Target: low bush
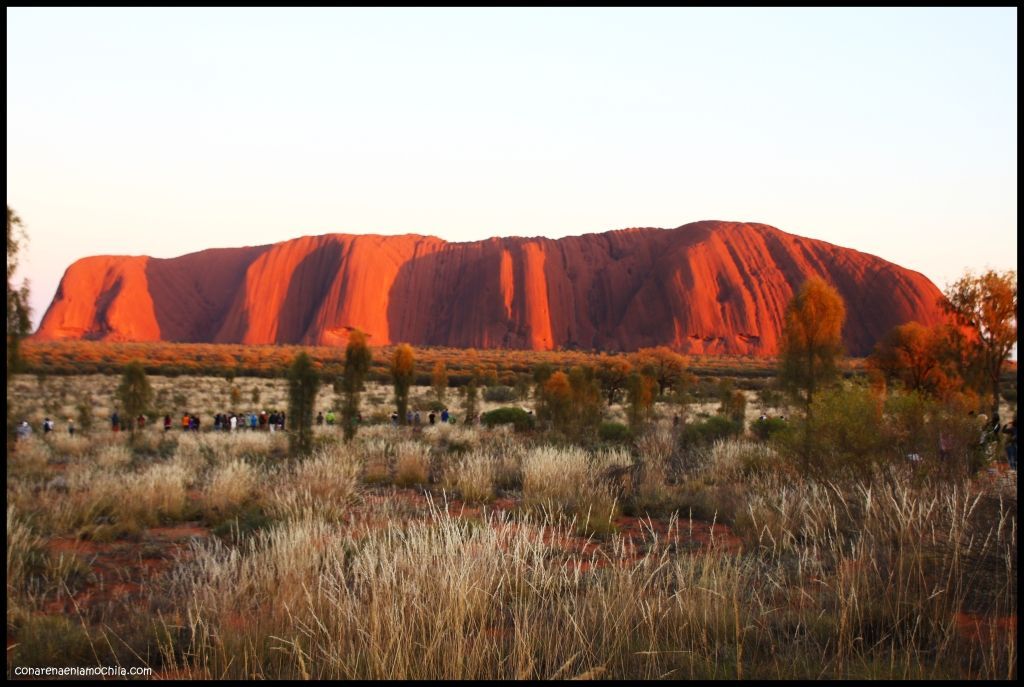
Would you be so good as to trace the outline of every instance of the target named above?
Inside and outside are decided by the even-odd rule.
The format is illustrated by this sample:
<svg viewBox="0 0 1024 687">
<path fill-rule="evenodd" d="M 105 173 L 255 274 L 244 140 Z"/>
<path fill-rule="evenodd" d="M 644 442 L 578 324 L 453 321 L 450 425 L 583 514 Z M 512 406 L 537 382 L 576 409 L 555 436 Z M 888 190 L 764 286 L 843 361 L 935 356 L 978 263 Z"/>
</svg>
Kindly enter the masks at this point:
<svg viewBox="0 0 1024 687">
<path fill-rule="evenodd" d="M 505 424 L 512 424 L 517 431 L 525 431 L 534 428 L 534 420 L 533 416 L 521 408 L 515 407 L 502 407 L 483 414 L 481 418 L 482 423 L 488 427 L 492 427 Z"/>
<path fill-rule="evenodd" d="M 603 422 L 598 429 L 598 436 L 603 441 L 626 443 L 633 438 L 633 434 L 628 426 L 622 423 L 614 422 Z"/>
<path fill-rule="evenodd" d="M 680 440 L 684 446 L 695 446 L 712 444 L 717 441 L 739 434 L 742 430 L 742 424 L 721 416 L 715 415 L 701 421 L 687 424 L 681 433 Z"/>
</svg>

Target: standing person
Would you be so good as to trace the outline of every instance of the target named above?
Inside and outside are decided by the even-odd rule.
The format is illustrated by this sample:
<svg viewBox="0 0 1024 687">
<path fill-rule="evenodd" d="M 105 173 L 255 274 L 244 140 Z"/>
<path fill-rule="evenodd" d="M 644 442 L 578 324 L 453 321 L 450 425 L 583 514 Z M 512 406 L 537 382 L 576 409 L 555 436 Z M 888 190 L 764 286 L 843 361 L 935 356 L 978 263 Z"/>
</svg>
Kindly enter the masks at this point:
<svg viewBox="0 0 1024 687">
<path fill-rule="evenodd" d="M 271 433 L 275 432 L 277 425 L 277 415 L 276 411 L 270 414 L 268 418 L 268 426 Z"/>
<path fill-rule="evenodd" d="M 229 421 L 230 427 L 230 431 L 234 432 L 237 428 L 238 420 L 237 414 L 233 413 L 232 414 Z"/>
<path fill-rule="evenodd" d="M 436 418 L 435 413 L 436 412 L 432 411 L 428 414 L 428 422 L 430 425 L 434 425 Z"/>
<path fill-rule="evenodd" d="M 285 425 L 286 415 L 284 411 L 280 412 L 278 418 L 279 428 L 280 432 L 285 430 Z"/>
<path fill-rule="evenodd" d="M 951 440 L 945 432 L 940 430 L 939 435 L 939 455 L 940 459 L 943 463 L 948 462 L 951 448 Z"/>
<path fill-rule="evenodd" d="M 441 413 L 440 420 L 441 418 L 441 423 L 444 424 L 448 423 L 449 415 L 448 409 L 446 408 L 445 407 Z"/>
<path fill-rule="evenodd" d="M 413 424 L 417 426 L 421 424 L 421 419 L 420 412 L 416 410 L 413 416 Z"/>
<path fill-rule="evenodd" d="M 412 410 L 408 410 L 406 416 L 407 425 L 409 425 L 413 424 L 413 414 Z"/>
<path fill-rule="evenodd" d="M 120 419 L 116 410 L 111 417 L 112 432 L 119 432 L 120 428 Z"/>
<path fill-rule="evenodd" d="M 165 414 L 163 423 L 164 427 L 164 431 L 166 432 L 170 431 L 172 424 L 171 418 L 169 414 Z"/>
<path fill-rule="evenodd" d="M 142 414 L 140 414 L 137 419 L 137 428 L 141 430 L 142 429 L 144 428 L 146 420 L 145 416 Z"/>
<path fill-rule="evenodd" d="M 1002 432 L 1009 435 L 1005 449 L 1010 470 L 1016 472 L 1017 460 L 1017 442 L 1018 438 L 1017 425 L 1017 416 L 1016 412 L 1012 421 L 1003 427 Z"/>
<path fill-rule="evenodd" d="M 318 427 L 323 426 L 324 422 L 324 416 L 322 412 L 323 411 L 319 411 L 316 420 L 316 424 Z"/>
<path fill-rule="evenodd" d="M 265 431 L 267 427 L 269 416 L 265 410 L 259 414 L 258 421 L 259 430 Z"/>
<path fill-rule="evenodd" d="M 184 412 L 182 418 L 181 425 L 183 431 L 188 431 L 191 427 L 191 419 L 188 412 Z"/>
<path fill-rule="evenodd" d="M 251 431 L 257 431 L 258 419 L 256 413 L 252 412 L 249 417 L 249 425 Z"/>
<path fill-rule="evenodd" d="M 52 426 L 50 418 L 46 417 L 44 420 L 43 427 L 44 431 L 44 435 L 50 433 L 52 430 Z"/>
<path fill-rule="evenodd" d="M 18 439 L 24 439 L 29 437 L 32 433 L 32 429 L 27 420 L 23 420 L 21 424 L 18 426 L 17 435 Z"/>
<path fill-rule="evenodd" d="M 75 433 L 75 428 L 73 420 L 70 416 L 67 420 L 68 428 L 69 435 L 73 437 Z"/>
</svg>

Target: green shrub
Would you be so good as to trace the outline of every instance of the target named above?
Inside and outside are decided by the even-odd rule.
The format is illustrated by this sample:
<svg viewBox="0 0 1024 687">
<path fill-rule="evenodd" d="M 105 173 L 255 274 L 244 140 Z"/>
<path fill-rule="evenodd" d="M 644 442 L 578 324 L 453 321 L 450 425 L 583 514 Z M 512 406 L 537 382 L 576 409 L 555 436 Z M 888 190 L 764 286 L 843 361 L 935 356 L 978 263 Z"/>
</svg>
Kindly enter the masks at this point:
<svg viewBox="0 0 1024 687">
<path fill-rule="evenodd" d="M 505 424 L 513 424 L 517 431 L 525 431 L 533 428 L 534 424 L 534 418 L 526 411 L 517 407 L 503 407 L 483 414 L 481 419 L 483 424 L 488 427 Z"/>
<path fill-rule="evenodd" d="M 711 444 L 718 440 L 739 434 L 742 430 L 742 424 L 721 416 L 715 415 L 704 420 L 686 425 L 681 435 L 680 441 L 685 446 L 691 446 Z"/>
<path fill-rule="evenodd" d="M 603 441 L 616 442 L 629 442 L 632 438 L 632 433 L 630 429 L 627 425 L 616 422 L 604 422 L 599 426 L 598 433 L 599 438 Z"/>
<path fill-rule="evenodd" d="M 826 479 L 845 477 L 868 477 L 874 464 L 883 462 L 887 440 L 883 437 L 881 404 L 868 387 L 861 385 L 841 385 L 820 393 L 814 399 L 810 418 L 795 418 L 790 430 L 779 434 L 783 451 L 803 473 Z"/>
<path fill-rule="evenodd" d="M 767 440 L 774 436 L 779 432 L 785 429 L 787 425 L 786 421 L 780 418 L 767 418 L 760 419 L 751 424 L 751 432 L 758 438 L 762 440 Z"/>
</svg>

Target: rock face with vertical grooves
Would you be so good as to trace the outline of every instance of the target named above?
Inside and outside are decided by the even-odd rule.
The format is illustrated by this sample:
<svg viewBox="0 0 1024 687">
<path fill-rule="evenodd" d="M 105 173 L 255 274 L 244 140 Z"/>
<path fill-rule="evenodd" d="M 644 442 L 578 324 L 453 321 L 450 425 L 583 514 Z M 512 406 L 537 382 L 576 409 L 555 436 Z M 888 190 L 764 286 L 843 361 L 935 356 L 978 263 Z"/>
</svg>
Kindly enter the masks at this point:
<svg viewBox="0 0 1024 687">
<path fill-rule="evenodd" d="M 453 244 L 435 237 L 332 234 L 300 238 L 266 246 L 207 250 L 170 259 L 135 256 L 98 256 L 79 259 L 67 270 L 35 336 L 44 340 L 71 339 L 186 342 L 343 344 L 352 326 L 368 332 L 372 344 L 396 343 L 486 348 L 631 350 L 663 344 L 685 353 L 774 355 L 778 350 L 785 306 L 807 277 L 820 276 L 837 289 L 848 306 L 844 337 L 848 354 L 864 355 L 891 327 L 913 320 L 929 325 L 944 321 L 938 288 L 922 274 L 855 250 L 793 235 L 763 224 L 705 221 L 670 229 L 629 229 L 557 239 L 512 237 Z"/>
</svg>

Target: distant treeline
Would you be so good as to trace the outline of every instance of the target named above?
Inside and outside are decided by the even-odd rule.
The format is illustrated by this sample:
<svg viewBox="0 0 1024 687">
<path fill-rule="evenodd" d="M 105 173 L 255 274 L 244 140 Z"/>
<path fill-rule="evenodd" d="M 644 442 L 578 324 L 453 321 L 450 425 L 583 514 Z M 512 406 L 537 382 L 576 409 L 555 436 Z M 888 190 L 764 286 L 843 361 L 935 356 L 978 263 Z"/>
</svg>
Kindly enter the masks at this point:
<svg viewBox="0 0 1024 687">
<path fill-rule="evenodd" d="M 36 341 L 29 339 L 23 343 L 24 372 L 30 374 L 120 374 L 127 363 L 138 359 L 148 373 L 168 376 L 187 375 L 282 377 L 299 351 L 308 353 L 323 376 L 329 378 L 341 375 L 345 351 L 343 347 L 185 343 L 120 343 L 85 341 Z M 462 386 L 468 382 L 474 369 L 480 370 L 484 385 L 514 385 L 518 374 L 531 374 L 536 366 L 543 364 L 565 369 L 578 365 L 595 366 L 611 358 L 628 358 L 631 353 L 584 351 L 541 351 L 498 349 L 464 349 L 437 347 L 414 347 L 417 373 L 416 385 L 430 385 L 433 366 L 440 360 L 446 365 L 450 386 Z M 776 376 L 776 359 L 748 356 L 687 356 L 687 370 L 699 377 L 732 377 L 741 380 L 766 380 Z M 390 382 L 389 363 L 395 346 L 372 347 L 373 361 L 368 378 L 372 381 Z M 849 360 L 851 370 L 860 369 L 862 360 Z"/>
</svg>

